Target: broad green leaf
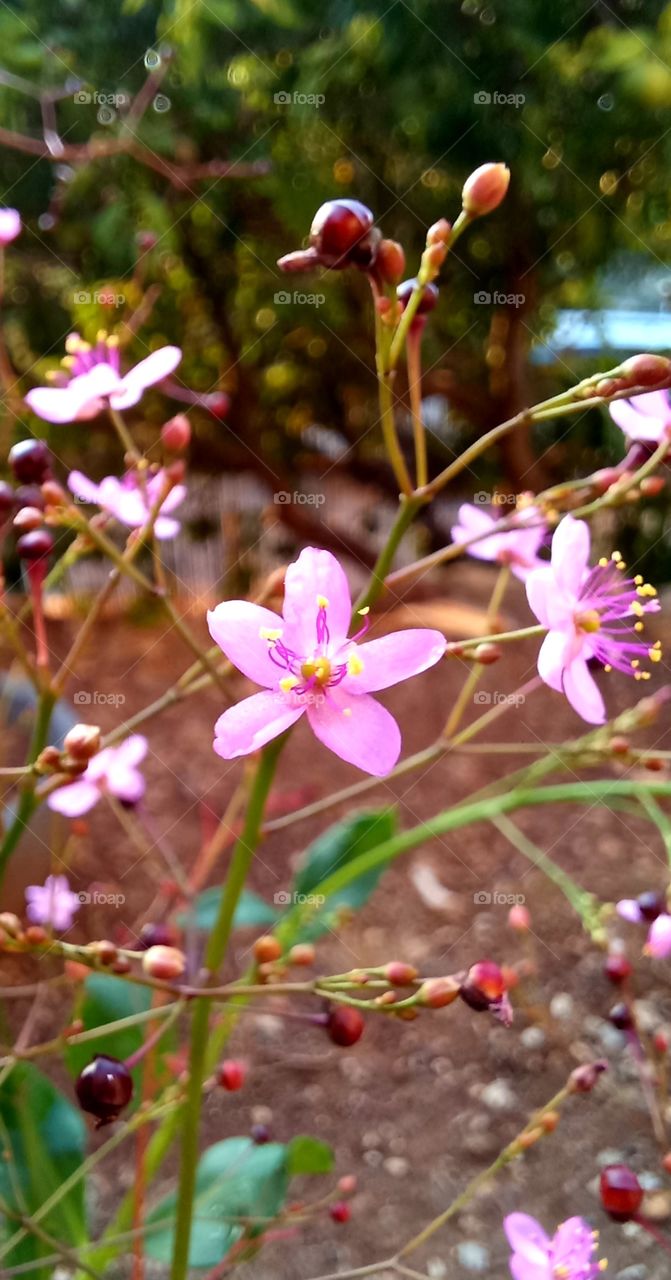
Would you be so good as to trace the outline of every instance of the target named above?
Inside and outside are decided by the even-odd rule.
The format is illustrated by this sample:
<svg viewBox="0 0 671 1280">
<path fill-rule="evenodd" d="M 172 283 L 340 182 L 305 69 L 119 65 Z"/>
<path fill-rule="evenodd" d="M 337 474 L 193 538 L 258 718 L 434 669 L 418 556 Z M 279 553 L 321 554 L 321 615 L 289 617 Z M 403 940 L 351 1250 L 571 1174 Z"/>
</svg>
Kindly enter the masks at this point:
<svg viewBox="0 0 671 1280">
<path fill-rule="evenodd" d="M 80 1111 L 31 1063 L 19 1063 L 13 1068 L 4 1082 L 0 1094 L 0 1143 L 4 1157 L 0 1162 L 0 1196 L 12 1209 L 31 1214 L 52 1195 L 83 1161 L 86 1149 L 86 1126 Z M 83 1180 L 68 1193 L 42 1222 L 44 1228 L 66 1244 L 76 1246 L 84 1242 L 87 1236 Z M 51 1252 L 50 1248 L 31 1234 L 3 1260 L 7 1266 L 33 1261 Z M 0 1217 L 0 1239 L 13 1235 L 17 1224 Z M 33 1277 L 53 1274 L 51 1269 L 31 1272 Z"/>
<path fill-rule="evenodd" d="M 297 1135 L 288 1143 L 288 1171 L 290 1176 L 321 1174 L 329 1173 L 334 1168 L 334 1156 L 332 1148 L 326 1143 L 307 1135 Z"/>
<path fill-rule="evenodd" d="M 188 1265 L 195 1268 L 212 1268 L 221 1262 L 243 1231 L 238 1219 L 257 1220 L 258 1230 L 262 1229 L 266 1221 L 277 1216 L 285 1201 L 288 1182 L 288 1147 L 273 1142 L 258 1147 L 247 1137 L 235 1137 L 216 1143 L 204 1152 L 198 1164 L 194 1202 L 193 1228 Z M 165 1229 L 148 1231 L 146 1239 L 146 1253 L 161 1262 L 171 1261 L 177 1193 L 171 1193 L 147 1218 L 150 1225 L 165 1222 Z"/>
<path fill-rule="evenodd" d="M 109 975 L 96 973 L 86 977 L 82 996 L 76 1012 L 87 1030 L 100 1027 L 148 1009 L 151 1002 L 151 990 Z M 140 1025 L 128 1028 L 112 1035 L 96 1038 L 79 1045 L 67 1045 L 66 1056 L 69 1068 L 75 1077 L 97 1053 L 104 1053 L 122 1060 L 134 1053 L 144 1040 L 145 1028 Z"/>
<path fill-rule="evenodd" d="M 305 938 L 315 938 L 327 930 L 339 909 L 357 910 L 363 906 L 374 890 L 384 869 L 382 865 L 353 878 L 343 889 L 324 899 L 320 892 L 320 885 L 336 872 L 362 855 L 390 840 L 396 832 L 396 815 L 393 809 L 386 809 L 359 813 L 331 827 L 308 848 L 294 880 L 292 899 L 295 905 L 288 926 L 288 934 Z"/>
<path fill-rule="evenodd" d="M 256 894 L 248 890 L 243 890 L 235 912 L 234 921 L 234 928 L 239 928 L 274 925 L 278 917 L 278 911 Z M 207 933 L 213 928 L 217 918 L 222 891 L 219 886 L 204 891 L 196 897 L 189 911 L 182 913 L 178 922 L 184 927 L 192 926 Z"/>
</svg>

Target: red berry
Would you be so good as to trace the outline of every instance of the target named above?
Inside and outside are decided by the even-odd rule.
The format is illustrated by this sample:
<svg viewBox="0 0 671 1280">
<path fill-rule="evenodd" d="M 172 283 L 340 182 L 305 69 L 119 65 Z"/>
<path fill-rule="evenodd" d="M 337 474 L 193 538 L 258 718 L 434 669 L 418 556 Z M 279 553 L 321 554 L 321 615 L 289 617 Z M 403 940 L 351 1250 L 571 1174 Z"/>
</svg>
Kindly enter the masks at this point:
<svg viewBox="0 0 671 1280">
<path fill-rule="evenodd" d="M 365 1024 L 362 1014 L 355 1008 L 344 1005 L 337 1005 L 328 1012 L 327 1031 L 330 1038 L 334 1043 L 342 1047 L 350 1047 L 358 1041 L 363 1033 Z"/>
<path fill-rule="evenodd" d="M 343 1201 L 337 1201 L 329 1207 L 329 1213 L 332 1220 L 337 1223 L 344 1224 L 350 1220 L 351 1216 L 351 1210 L 350 1205 Z"/>
<path fill-rule="evenodd" d="M 418 315 L 426 314 L 435 308 L 438 298 L 438 288 L 434 283 L 429 283 L 424 286 L 424 290 L 416 313 Z M 417 286 L 418 281 L 414 278 L 410 278 L 399 285 L 397 289 L 397 296 L 403 307 L 404 310 L 412 294 Z"/>
<path fill-rule="evenodd" d="M 604 967 L 604 972 L 607 978 L 615 985 L 619 985 L 623 983 L 631 976 L 632 971 L 632 965 L 624 954 L 620 952 L 611 952 L 607 958 Z"/>
<path fill-rule="evenodd" d="M 462 999 L 472 1008 L 477 1011 L 483 1011 L 502 999 L 506 990 L 506 984 L 504 976 L 499 966 L 490 961 L 481 961 L 472 966 L 469 970 L 464 981 L 461 985 L 459 993 Z"/>
<path fill-rule="evenodd" d="M 602 1206 L 615 1221 L 626 1222 L 637 1214 L 643 1199 L 643 1190 L 634 1172 L 626 1164 L 609 1165 L 602 1171 L 600 1181 L 600 1193 Z"/>
<path fill-rule="evenodd" d="M 116 1120 L 121 1112 L 129 1103 L 133 1094 L 133 1082 L 130 1072 L 124 1063 L 115 1058 L 98 1054 L 82 1071 L 78 1077 L 75 1086 L 77 1097 L 81 1108 L 97 1118 L 99 1126 Z"/>
<path fill-rule="evenodd" d="M 224 1060 L 220 1065 L 218 1071 L 218 1082 L 222 1087 L 228 1091 L 237 1091 L 243 1086 L 246 1073 L 244 1064 L 236 1060 Z"/>
<path fill-rule="evenodd" d="M 364 205 L 357 200 L 342 199 L 328 201 L 319 208 L 313 220 L 310 232 L 310 243 L 317 252 L 323 264 L 333 269 L 340 269 L 352 264 L 365 267 L 372 265 L 376 248 L 375 237 L 370 236 L 374 226 L 374 214 Z"/>
<path fill-rule="evenodd" d="M 54 542 L 50 533 L 46 529 L 29 531 L 18 538 L 16 546 L 19 557 L 24 560 L 32 563 L 46 559 L 53 550 Z"/>
<path fill-rule="evenodd" d="M 51 467 L 51 455 L 49 449 L 43 441 L 32 438 L 28 438 L 14 445 L 11 449 L 8 456 L 8 462 L 14 476 L 19 483 L 34 484 L 40 484 L 49 476 Z"/>
</svg>

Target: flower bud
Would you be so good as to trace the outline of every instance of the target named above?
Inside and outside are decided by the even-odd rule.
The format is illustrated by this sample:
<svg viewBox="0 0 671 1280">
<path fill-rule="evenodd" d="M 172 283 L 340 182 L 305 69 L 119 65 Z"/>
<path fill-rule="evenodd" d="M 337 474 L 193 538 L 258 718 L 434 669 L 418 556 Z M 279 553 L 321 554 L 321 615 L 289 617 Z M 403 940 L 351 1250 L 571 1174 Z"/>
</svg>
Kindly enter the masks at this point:
<svg viewBox="0 0 671 1280">
<path fill-rule="evenodd" d="M 184 953 L 173 947 L 157 945 L 149 948 L 144 954 L 142 960 L 142 968 L 147 975 L 156 979 L 169 981 L 181 977 L 185 970 L 186 962 Z"/>
<path fill-rule="evenodd" d="M 508 923 L 510 927 L 520 932 L 526 932 L 530 929 L 531 923 L 531 917 L 528 908 L 522 904 L 515 904 L 510 909 L 508 915 Z"/>
<path fill-rule="evenodd" d="M 468 971 L 459 991 L 461 998 L 472 1008 L 478 1012 L 486 1009 L 502 1000 L 506 991 L 506 985 L 503 973 L 498 965 L 490 961 L 481 961 L 472 966 Z"/>
<path fill-rule="evenodd" d="M 599 1060 L 584 1064 L 573 1070 L 569 1076 L 568 1089 L 570 1093 L 587 1093 L 592 1091 L 602 1073 L 608 1069 L 608 1063 L 604 1060 Z"/>
<path fill-rule="evenodd" d="M 653 1037 L 653 1045 L 655 1052 L 661 1056 L 665 1056 L 668 1052 L 669 1046 L 668 1036 L 662 1031 L 656 1031 Z"/>
<path fill-rule="evenodd" d="M 246 1074 L 245 1064 L 238 1060 L 227 1059 L 221 1062 L 217 1072 L 217 1083 L 227 1091 L 237 1091 L 243 1086 Z"/>
<path fill-rule="evenodd" d="M 62 486 L 52 479 L 48 479 L 41 486 L 41 490 L 42 496 L 46 504 L 50 506 L 63 506 L 68 500 L 68 496 Z"/>
<path fill-rule="evenodd" d="M 429 979 L 423 983 L 419 990 L 417 999 L 419 1004 L 434 1009 L 448 1006 L 456 1000 L 460 990 L 459 984 L 454 978 L 447 976 Z"/>
<path fill-rule="evenodd" d="M 310 966 L 314 963 L 315 957 L 315 949 L 313 945 L 308 943 L 295 944 L 290 950 L 287 958 L 290 965 L 299 966 Z"/>
<path fill-rule="evenodd" d="M 384 283 L 395 285 L 401 280 L 405 269 L 405 253 L 400 243 L 389 239 L 384 239 L 379 243 L 375 264 L 377 274 Z"/>
<path fill-rule="evenodd" d="M 191 437 L 191 426 L 189 420 L 185 414 L 179 413 L 163 425 L 161 432 L 161 441 L 165 449 L 173 453 L 181 453 L 188 447 Z"/>
<path fill-rule="evenodd" d="M 411 985 L 418 976 L 418 972 L 415 967 L 404 962 L 398 961 L 392 961 L 387 964 L 384 969 L 384 976 L 391 985 L 399 986 Z"/>
<path fill-rule="evenodd" d="M 649 353 L 643 353 L 631 357 L 623 362 L 618 372 L 623 374 L 629 386 L 655 386 L 664 381 L 671 379 L 671 360 L 663 356 Z"/>
<path fill-rule="evenodd" d="M 332 1220 L 339 1224 L 345 1224 L 350 1220 L 351 1214 L 351 1209 L 348 1203 L 340 1201 L 332 1204 L 329 1209 L 329 1213 Z"/>
<path fill-rule="evenodd" d="M 366 268 L 372 265 L 376 255 L 379 234 L 374 236 L 374 214 L 358 200 L 339 199 L 329 201 L 320 206 L 313 220 L 310 231 L 310 245 L 318 253 L 321 264 L 334 269 L 341 269 L 351 264 Z"/>
<path fill-rule="evenodd" d="M 255 960 L 259 964 L 266 964 L 274 962 L 282 956 L 282 947 L 278 940 L 272 935 L 265 935 L 257 938 L 253 946 L 253 952 Z"/>
<path fill-rule="evenodd" d="M 78 761 L 88 761 L 100 750 L 101 738 L 101 731 L 99 726 L 86 724 L 77 724 L 67 733 L 64 739 L 64 748 L 68 755 Z"/>
<path fill-rule="evenodd" d="M 49 935 L 42 925 L 29 925 L 25 931 L 24 937 L 26 942 L 31 945 L 40 945 L 48 941 Z"/>
<path fill-rule="evenodd" d="M 472 218 L 489 214 L 501 204 L 507 192 L 510 180 L 510 171 L 504 163 L 487 163 L 476 169 L 467 179 L 462 192 L 462 207 Z"/>
<path fill-rule="evenodd" d="M 427 314 L 435 308 L 438 298 L 438 287 L 430 283 L 424 286 L 421 298 L 415 314 L 419 316 Z M 406 280 L 397 287 L 397 296 L 404 310 L 417 287 L 418 281 L 415 277 Z"/>
<path fill-rule="evenodd" d="M 448 245 L 452 230 L 450 222 L 446 218 L 441 218 L 430 227 L 427 232 L 426 241 L 427 246 L 431 246 L 437 244 Z"/>
<path fill-rule="evenodd" d="M 666 479 L 662 476 L 647 476 L 642 479 L 640 483 L 640 492 L 644 497 L 653 498 L 659 496 L 666 486 Z"/>
<path fill-rule="evenodd" d="M 344 1005 L 335 1005 L 329 1010 L 326 1026 L 327 1032 L 332 1042 L 341 1047 L 350 1047 L 358 1041 L 363 1033 L 365 1025 L 362 1014 L 355 1007 Z"/>
<path fill-rule="evenodd" d="M 101 939 L 90 944 L 89 951 L 98 962 L 103 965 L 108 966 L 116 962 L 118 958 L 118 951 L 116 946 L 111 940 Z"/>
<path fill-rule="evenodd" d="M 502 656 L 502 647 L 492 642 L 485 642 L 480 644 L 473 650 L 472 657 L 474 661 L 482 665 L 491 665 L 499 660 Z"/>
<path fill-rule="evenodd" d="M 338 1180 L 337 1189 L 342 1196 L 350 1196 L 355 1193 L 357 1185 L 356 1175 L 350 1174 L 348 1175 L 344 1175 Z"/>
<path fill-rule="evenodd" d="M 0 912 L 0 928 L 10 937 L 17 939 L 21 938 L 23 934 L 23 928 L 20 920 L 14 913 L 8 912 Z"/>
<path fill-rule="evenodd" d="M 54 543 L 52 536 L 46 529 L 34 529 L 21 535 L 17 541 L 17 552 L 20 558 L 29 564 L 36 565 L 46 561 L 53 549 Z"/>
</svg>

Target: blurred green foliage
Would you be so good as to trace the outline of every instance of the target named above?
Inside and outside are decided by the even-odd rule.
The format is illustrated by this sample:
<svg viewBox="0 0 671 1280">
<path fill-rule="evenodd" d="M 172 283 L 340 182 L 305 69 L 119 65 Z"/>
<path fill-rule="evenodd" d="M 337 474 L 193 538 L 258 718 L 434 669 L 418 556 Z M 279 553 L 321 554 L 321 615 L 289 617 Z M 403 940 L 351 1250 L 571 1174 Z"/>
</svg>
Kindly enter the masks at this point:
<svg viewBox="0 0 671 1280">
<path fill-rule="evenodd" d="M 532 6 L 527 0 L 337 0 L 318 5 L 312 0 L 125 0 L 29 0 L 0 9 L 0 44 L 4 69 L 43 88 L 80 80 L 55 107 L 65 147 L 90 143 L 88 159 L 54 161 L 2 148 L 2 202 L 20 208 L 29 226 L 10 256 L 6 317 L 9 352 L 27 387 L 53 366 L 72 325 L 89 336 L 128 317 L 149 287 L 157 286 L 153 308 L 130 347 L 134 359 L 167 339 L 184 346 L 183 381 L 202 392 L 222 387 L 233 399 L 226 426 L 204 413 L 197 433 L 203 458 L 233 467 L 303 465 L 314 451 L 304 429 L 315 423 L 335 429 L 353 445 L 358 468 L 378 467 L 379 438 L 372 366 L 370 303 L 365 277 L 355 272 L 282 279 L 274 260 L 303 242 L 316 207 L 331 195 L 358 196 L 374 209 L 385 234 L 403 241 L 412 275 L 429 224 L 441 216 L 456 217 L 462 181 L 478 163 L 504 158 L 514 174 L 507 203 L 460 241 L 425 340 L 427 392 L 448 392 L 454 412 L 432 443 L 437 463 L 474 427 L 479 430 L 528 400 L 528 348 L 547 334 L 555 307 L 589 305 L 598 300 L 599 273 L 618 251 L 633 274 L 667 263 L 671 231 L 667 172 L 671 155 L 671 9 L 653 0 L 615 0 L 590 6 L 579 0 Z M 209 161 L 270 162 L 266 176 L 200 178 L 178 186 L 129 155 L 95 156 L 96 147 L 130 130 L 156 155 L 184 168 Z M 545 467 L 565 474 L 603 443 L 598 420 L 566 447 L 563 426 L 541 442 Z M 39 102 L 10 83 L 0 88 L 2 128 L 39 139 L 42 128 Z M 136 126 L 107 96 L 137 93 L 160 57 L 169 64 L 157 94 Z M 585 365 L 575 358 L 533 375 L 536 391 L 570 384 Z M 525 295 L 521 308 L 474 305 L 480 291 Z M 325 296 L 322 306 L 293 300 L 295 292 Z M 507 459 L 519 482 L 529 456 Z M 118 308 L 95 299 L 106 290 L 125 299 Z M 165 402 L 149 400 L 156 414 Z M 275 300 L 286 289 L 292 302 Z"/>
</svg>

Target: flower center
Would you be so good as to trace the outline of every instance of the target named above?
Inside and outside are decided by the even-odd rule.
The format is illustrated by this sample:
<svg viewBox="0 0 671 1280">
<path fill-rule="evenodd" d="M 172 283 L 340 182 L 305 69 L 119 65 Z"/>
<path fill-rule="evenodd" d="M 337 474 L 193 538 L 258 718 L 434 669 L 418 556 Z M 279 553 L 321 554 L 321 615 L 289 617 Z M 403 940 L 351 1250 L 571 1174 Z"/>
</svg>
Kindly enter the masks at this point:
<svg viewBox="0 0 671 1280">
<path fill-rule="evenodd" d="M 601 627 L 601 619 L 599 613 L 595 608 L 576 615 L 575 621 L 578 629 L 588 633 L 595 633 L 599 631 Z"/>
<path fill-rule="evenodd" d="M 335 651 L 328 652 L 331 639 L 327 617 L 329 602 L 324 596 L 318 595 L 315 602 L 317 607 L 315 622 L 315 643 L 311 653 L 301 655 L 284 644 L 282 628 L 261 628 L 260 635 L 267 643 L 271 661 L 286 673 L 279 681 L 279 687 L 285 693 L 295 695 L 306 695 L 316 690 L 321 692 L 338 685 L 348 676 L 357 677 L 363 670 L 363 660 L 354 650 L 355 643 L 367 630 L 366 609 L 360 611 L 364 617 L 364 624 L 360 631 L 350 640 L 345 639 L 335 644 Z"/>
</svg>

